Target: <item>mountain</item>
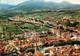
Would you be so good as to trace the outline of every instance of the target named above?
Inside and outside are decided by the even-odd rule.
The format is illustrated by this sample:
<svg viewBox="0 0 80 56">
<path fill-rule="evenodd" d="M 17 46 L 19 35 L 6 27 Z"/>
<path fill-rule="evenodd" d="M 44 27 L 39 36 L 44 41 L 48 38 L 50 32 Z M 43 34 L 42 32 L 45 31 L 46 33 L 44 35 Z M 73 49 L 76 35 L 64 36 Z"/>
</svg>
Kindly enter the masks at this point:
<svg viewBox="0 0 80 56">
<path fill-rule="evenodd" d="M 15 7 L 12 5 L 4 4 L 0 4 L 0 12 L 9 10 L 9 8 Z"/>
<path fill-rule="evenodd" d="M 58 9 L 62 9 L 64 10 L 67 9 L 65 10 L 69 9 L 67 10 L 72 9 L 80 9 L 80 4 L 73 4 L 69 2 L 65 1 L 62 2 L 57 5 L 58 7 L 59 5 Z"/>
<path fill-rule="evenodd" d="M 0 9 L 5 9 L 6 8 L 14 6 L 12 5 L 4 4 L 0 4 Z"/>
<path fill-rule="evenodd" d="M 55 5 L 56 3 L 55 2 L 51 2 L 39 1 L 34 1 L 36 0 L 32 1 L 29 0 L 29 1 L 22 3 L 18 5 L 11 9 L 13 10 L 16 11 L 14 10 L 19 11 L 24 11 L 28 10 L 26 11 L 35 10 L 48 9 L 48 8 L 52 9 L 50 7 L 51 5 Z"/>
<path fill-rule="evenodd" d="M 9 7 L 7 8 L 9 9 L 4 9 L 1 11 L 6 12 L 19 11 L 25 11 L 38 10 L 63 10 L 66 9 L 64 10 L 69 9 L 80 9 L 80 5 L 78 4 L 74 4 L 64 1 L 60 3 L 52 2 L 48 2 L 41 0 L 28 0 L 28 1 L 21 3 L 15 6 Z M 4 7 L 6 7 L 5 5 Z"/>
</svg>

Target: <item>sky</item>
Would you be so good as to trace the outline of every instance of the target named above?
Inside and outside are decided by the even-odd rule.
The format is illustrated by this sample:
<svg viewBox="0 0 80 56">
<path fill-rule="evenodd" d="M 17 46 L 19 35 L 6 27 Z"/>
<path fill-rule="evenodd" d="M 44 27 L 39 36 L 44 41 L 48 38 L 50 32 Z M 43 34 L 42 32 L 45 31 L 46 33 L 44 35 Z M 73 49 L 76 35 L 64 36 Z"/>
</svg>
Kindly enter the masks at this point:
<svg viewBox="0 0 80 56">
<path fill-rule="evenodd" d="M 16 5 L 23 2 L 28 1 L 26 0 L 0 0 L 0 3 L 5 4 Z M 80 4 L 80 0 L 44 0 L 47 2 L 51 1 L 54 2 L 58 2 L 58 3 L 63 1 L 67 1 L 75 4 Z"/>
</svg>

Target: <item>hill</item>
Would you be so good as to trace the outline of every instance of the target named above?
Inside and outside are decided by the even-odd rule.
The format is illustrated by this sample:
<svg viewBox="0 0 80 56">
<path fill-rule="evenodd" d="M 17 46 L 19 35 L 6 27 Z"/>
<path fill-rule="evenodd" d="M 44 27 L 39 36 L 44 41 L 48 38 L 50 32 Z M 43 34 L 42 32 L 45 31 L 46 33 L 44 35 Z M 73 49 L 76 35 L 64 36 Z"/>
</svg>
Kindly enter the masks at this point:
<svg viewBox="0 0 80 56">
<path fill-rule="evenodd" d="M 4 9 L 12 6 L 13 5 L 4 4 L 0 4 L 0 9 Z"/>
<path fill-rule="evenodd" d="M 2 4 L 0 4 L 0 12 L 8 10 L 13 7 L 14 7 L 14 5 Z"/>
<path fill-rule="evenodd" d="M 67 10 L 76 9 L 80 9 L 80 5 L 78 4 L 74 4 L 64 1 L 60 3 L 52 2 L 48 2 L 40 0 L 32 0 L 34 1 L 30 0 L 25 2 L 24 2 L 17 5 L 16 6 L 8 7 L 8 9 L 4 10 L 6 9 L 1 10 L 4 12 L 8 12 L 19 11 L 26 11 L 39 10 L 66 10 L 69 9 Z"/>
</svg>

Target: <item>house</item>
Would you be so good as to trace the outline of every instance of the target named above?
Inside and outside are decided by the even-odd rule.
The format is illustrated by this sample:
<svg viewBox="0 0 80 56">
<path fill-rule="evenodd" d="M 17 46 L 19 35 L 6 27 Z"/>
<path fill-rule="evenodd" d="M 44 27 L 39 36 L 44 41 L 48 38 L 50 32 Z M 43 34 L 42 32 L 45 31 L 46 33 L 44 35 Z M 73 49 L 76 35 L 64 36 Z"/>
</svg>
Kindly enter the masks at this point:
<svg viewBox="0 0 80 56">
<path fill-rule="evenodd" d="M 77 40 L 77 37 L 71 37 L 71 40 Z"/>
<path fill-rule="evenodd" d="M 40 51 L 36 50 L 33 56 L 44 56 Z"/>
<path fill-rule="evenodd" d="M 76 56 L 80 56 L 80 52 L 79 48 L 80 50 L 80 45 L 73 45 L 75 46 L 70 45 L 66 45 L 64 46 L 57 46 L 55 47 L 53 46 L 45 48 L 42 53 L 44 54 L 49 54 L 49 56 L 56 56 L 54 55 L 59 56 L 72 56 L 70 55 Z M 49 53 L 46 53 L 47 52 Z M 45 55 L 45 56 L 46 56 L 47 55 Z"/>
<path fill-rule="evenodd" d="M 4 46 L 1 44 L 0 47 L 0 56 L 3 52 Z"/>
</svg>

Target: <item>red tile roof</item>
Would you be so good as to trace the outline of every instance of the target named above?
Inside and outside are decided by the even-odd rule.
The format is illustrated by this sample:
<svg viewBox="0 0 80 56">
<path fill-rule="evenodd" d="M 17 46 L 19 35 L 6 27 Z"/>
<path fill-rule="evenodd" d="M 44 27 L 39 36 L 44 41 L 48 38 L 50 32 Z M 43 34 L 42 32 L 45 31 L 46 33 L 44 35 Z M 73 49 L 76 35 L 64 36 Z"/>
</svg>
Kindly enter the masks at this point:
<svg viewBox="0 0 80 56">
<path fill-rule="evenodd" d="M 36 50 L 34 54 L 34 56 L 44 56 L 40 51 Z"/>
<path fill-rule="evenodd" d="M 4 46 L 2 45 L 0 45 L 0 53 L 4 48 Z"/>
</svg>

